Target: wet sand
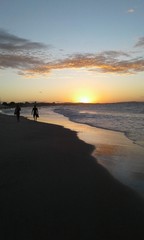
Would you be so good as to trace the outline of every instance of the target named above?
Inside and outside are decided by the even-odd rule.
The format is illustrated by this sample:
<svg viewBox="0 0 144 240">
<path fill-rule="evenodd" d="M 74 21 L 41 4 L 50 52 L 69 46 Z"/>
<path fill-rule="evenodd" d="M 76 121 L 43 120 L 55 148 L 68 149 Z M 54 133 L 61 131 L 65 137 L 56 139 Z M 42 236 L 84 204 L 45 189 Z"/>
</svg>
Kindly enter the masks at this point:
<svg viewBox="0 0 144 240">
<path fill-rule="evenodd" d="M 30 121 L 22 118 L 18 124 L 15 117 L 0 115 L 0 126 L 1 130 L 0 139 L 0 144 L 1 148 L 0 153 L 0 239 L 19 239 L 23 240 L 42 239 L 111 239 L 142 239 L 144 232 L 144 203 L 143 199 L 127 187 L 121 184 L 117 181 L 100 165 L 96 161 L 91 155 L 94 149 L 94 147 L 78 139 L 76 132 L 64 128 L 60 126 Z"/>
<path fill-rule="evenodd" d="M 96 159 L 96 161 L 109 171 L 112 176 L 125 185 L 131 188 L 138 193 L 144 198 L 144 148 L 134 143 L 126 137 L 124 133 L 116 131 L 113 131 L 105 129 L 93 127 L 86 124 L 76 123 L 71 121 L 66 117 L 53 111 L 53 110 L 49 109 L 48 114 L 40 116 L 39 121 L 50 123 L 54 123 L 54 124 L 63 126 L 71 130 L 76 131 L 79 138 L 80 139 L 89 144 L 94 146 L 95 148 L 92 154 Z"/>
</svg>

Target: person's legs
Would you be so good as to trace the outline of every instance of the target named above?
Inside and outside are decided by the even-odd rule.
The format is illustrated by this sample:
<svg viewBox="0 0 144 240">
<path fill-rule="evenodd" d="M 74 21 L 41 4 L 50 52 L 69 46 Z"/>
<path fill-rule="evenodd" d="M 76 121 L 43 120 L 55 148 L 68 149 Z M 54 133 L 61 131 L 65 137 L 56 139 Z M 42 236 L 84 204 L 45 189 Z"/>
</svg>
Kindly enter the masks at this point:
<svg viewBox="0 0 144 240">
<path fill-rule="evenodd" d="M 20 114 L 18 112 L 17 114 L 17 119 L 18 123 L 20 119 Z"/>
</svg>

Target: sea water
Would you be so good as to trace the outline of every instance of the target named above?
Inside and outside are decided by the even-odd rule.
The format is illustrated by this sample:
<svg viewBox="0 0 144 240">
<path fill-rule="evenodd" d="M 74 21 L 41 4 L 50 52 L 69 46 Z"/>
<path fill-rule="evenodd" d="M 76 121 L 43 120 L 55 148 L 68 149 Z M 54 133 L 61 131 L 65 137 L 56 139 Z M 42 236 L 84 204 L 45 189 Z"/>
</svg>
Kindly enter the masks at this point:
<svg viewBox="0 0 144 240">
<path fill-rule="evenodd" d="M 61 106 L 56 108 L 55 111 L 58 113 L 62 114 L 67 117 L 72 121 L 79 123 L 83 123 L 92 126 L 100 128 L 108 129 L 110 130 L 123 132 L 130 139 L 137 144 L 138 144 L 144 147 L 144 103 L 119 103 L 115 104 L 83 104 L 76 106 Z"/>
<path fill-rule="evenodd" d="M 87 124 L 94 127 L 108 129 L 110 130 L 123 132 L 127 137 L 135 143 L 140 145 L 144 148 L 144 102 L 131 102 L 129 103 L 124 103 L 102 104 L 89 104 L 67 105 L 61 105 L 49 107 L 40 107 L 40 113 L 41 117 L 49 115 L 49 111 L 52 110 L 69 118 L 69 120 L 75 122 L 80 123 Z M 22 108 L 21 115 L 27 116 L 31 117 L 31 110 L 28 106 L 28 108 Z M 9 114 L 13 114 L 13 109 L 6 109 L 2 112 Z"/>
<path fill-rule="evenodd" d="M 123 183 L 131 187 L 140 193 L 144 195 L 144 103 L 136 102 L 131 102 L 129 103 L 99 104 L 76 104 L 78 105 L 70 104 L 58 105 L 46 107 L 39 107 L 39 112 L 40 116 L 39 121 L 48 122 L 61 125 L 70 129 L 83 132 L 83 134 L 78 134 L 79 137 L 83 139 L 84 132 L 88 131 L 90 135 L 86 134 L 86 142 L 91 143 L 96 147 L 95 157 L 99 160 L 98 162 L 104 166 L 112 175 Z M 32 119 L 31 108 L 27 107 L 28 108 L 22 108 L 21 115 Z M 3 111 L 7 114 L 13 114 L 13 109 L 8 109 Z M 109 137 L 113 136 L 114 141 L 121 139 L 120 145 L 119 142 L 112 143 Z M 103 144 L 99 144 L 101 135 L 103 136 L 102 139 Z M 97 138 L 98 129 L 101 129 L 98 139 Z M 77 123 L 77 125 L 72 125 L 72 123 Z M 93 143 L 91 140 L 93 137 Z M 66 123 L 69 121 L 71 123 Z"/>
</svg>

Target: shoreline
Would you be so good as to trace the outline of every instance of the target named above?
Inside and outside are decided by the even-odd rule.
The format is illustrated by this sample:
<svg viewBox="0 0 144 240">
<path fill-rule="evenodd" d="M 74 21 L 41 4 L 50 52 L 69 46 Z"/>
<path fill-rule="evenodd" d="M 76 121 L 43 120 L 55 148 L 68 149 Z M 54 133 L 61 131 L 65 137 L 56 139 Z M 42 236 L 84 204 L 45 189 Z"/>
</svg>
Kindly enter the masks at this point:
<svg viewBox="0 0 144 240">
<path fill-rule="evenodd" d="M 76 131 L 78 138 L 86 143 L 93 145 L 95 148 L 92 154 L 95 158 L 97 162 L 109 171 L 112 176 L 125 185 L 126 185 L 135 191 L 143 197 L 144 197 L 144 183 L 143 168 L 144 148 L 141 146 L 136 144 L 126 136 L 123 132 L 115 131 L 103 128 L 96 128 L 96 127 L 71 121 L 66 117 L 60 114 L 50 110 L 47 117 L 40 117 L 39 121 L 41 122 L 50 123 L 62 126 L 65 128 Z"/>
<path fill-rule="evenodd" d="M 143 167 L 144 149 L 142 145 L 137 144 L 127 137 L 124 132 L 109 130 L 111 129 L 101 128 L 95 127 L 87 124 L 83 124 L 71 121 L 70 119 L 56 112 L 51 109 L 48 113 L 48 115 L 41 115 L 38 121 L 46 123 L 49 123 L 57 125 L 62 126 L 76 132 L 79 139 L 95 147 L 95 149 L 92 154 L 98 163 L 108 170 L 112 176 L 122 183 L 138 193 L 144 198 L 144 181 Z M 22 115 L 27 119 L 33 120 L 32 116 L 28 114 Z"/>
<path fill-rule="evenodd" d="M 66 117 L 50 109 L 46 115 L 40 114 L 39 122 L 49 123 L 61 126 L 77 132 L 78 138 L 86 143 L 93 145 L 95 149 L 92 154 L 93 157 L 95 157 L 96 161 L 106 169 L 109 171 L 112 176 L 122 183 L 138 193 L 144 198 L 144 177 L 143 170 L 144 148 L 141 146 L 136 144 L 126 136 L 123 132 L 115 131 L 103 128 L 98 128 L 85 124 L 77 123 L 70 120 Z M 27 114 L 23 115 L 25 117 L 33 121 L 33 117 L 27 111 Z"/>
<path fill-rule="evenodd" d="M 6 116 L 0 114 L 0 124 L 1 130 L 0 143 L 1 147 L 0 156 L 0 187 L 1 194 L 0 203 L 0 233 L 1 239 L 19 239 L 23 240 L 42 239 L 57 239 L 61 237 L 64 239 L 101 239 L 127 239 L 136 236 L 139 240 L 144 232 L 143 226 L 144 222 L 144 200 L 133 191 L 116 180 L 99 164 L 95 160 L 91 155 L 93 150 L 93 146 L 82 141 L 78 138 L 76 132 L 57 125 L 31 121 L 21 117 L 20 122 L 17 124 L 15 116 Z"/>
</svg>

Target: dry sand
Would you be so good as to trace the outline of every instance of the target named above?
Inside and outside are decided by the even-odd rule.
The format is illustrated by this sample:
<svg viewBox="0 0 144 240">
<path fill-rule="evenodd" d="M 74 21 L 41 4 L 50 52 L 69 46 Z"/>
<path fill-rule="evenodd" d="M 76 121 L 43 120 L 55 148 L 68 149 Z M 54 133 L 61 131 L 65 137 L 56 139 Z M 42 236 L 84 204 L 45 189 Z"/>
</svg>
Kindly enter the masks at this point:
<svg viewBox="0 0 144 240">
<path fill-rule="evenodd" d="M 0 240 L 23 240 L 68 239 L 76 239 L 87 240 L 96 239 L 100 240 L 117 239 L 143 239 L 144 229 L 144 201 L 134 192 L 114 179 L 103 167 L 99 165 L 91 155 L 94 147 L 85 143 L 77 138 L 76 132 L 65 129 L 60 126 L 30 121 L 22 118 L 18 124 L 15 117 L 0 115 L 0 219 Z"/>
</svg>

